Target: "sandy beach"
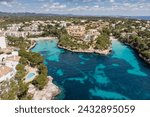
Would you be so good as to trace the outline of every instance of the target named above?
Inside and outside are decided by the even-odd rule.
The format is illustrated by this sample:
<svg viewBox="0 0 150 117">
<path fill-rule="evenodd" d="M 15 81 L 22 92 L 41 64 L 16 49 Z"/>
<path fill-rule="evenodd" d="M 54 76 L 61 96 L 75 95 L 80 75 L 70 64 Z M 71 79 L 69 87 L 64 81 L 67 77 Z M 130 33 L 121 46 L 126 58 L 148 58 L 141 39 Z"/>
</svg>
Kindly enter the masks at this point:
<svg viewBox="0 0 150 117">
<path fill-rule="evenodd" d="M 38 37 L 34 38 L 29 38 L 27 39 L 33 41 L 44 40 L 48 40 L 57 39 L 57 37 Z"/>
<path fill-rule="evenodd" d="M 117 40 L 114 36 L 110 36 L 110 40 L 113 41 L 113 40 Z"/>
</svg>

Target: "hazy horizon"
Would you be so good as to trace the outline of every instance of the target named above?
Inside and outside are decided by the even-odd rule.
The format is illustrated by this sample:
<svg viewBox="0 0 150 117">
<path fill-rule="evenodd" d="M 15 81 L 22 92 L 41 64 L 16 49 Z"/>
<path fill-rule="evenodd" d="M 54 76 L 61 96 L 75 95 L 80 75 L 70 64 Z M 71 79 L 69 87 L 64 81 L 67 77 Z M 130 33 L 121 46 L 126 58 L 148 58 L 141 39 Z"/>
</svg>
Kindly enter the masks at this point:
<svg viewBox="0 0 150 117">
<path fill-rule="evenodd" d="M 66 14 L 68 14 L 84 16 L 150 16 L 150 1 L 148 0 L 123 0 L 125 1 L 117 0 L 0 0 L 0 10 L 1 12 L 20 13 L 27 13 L 25 12 L 32 13 L 52 14 L 68 15 Z"/>
</svg>

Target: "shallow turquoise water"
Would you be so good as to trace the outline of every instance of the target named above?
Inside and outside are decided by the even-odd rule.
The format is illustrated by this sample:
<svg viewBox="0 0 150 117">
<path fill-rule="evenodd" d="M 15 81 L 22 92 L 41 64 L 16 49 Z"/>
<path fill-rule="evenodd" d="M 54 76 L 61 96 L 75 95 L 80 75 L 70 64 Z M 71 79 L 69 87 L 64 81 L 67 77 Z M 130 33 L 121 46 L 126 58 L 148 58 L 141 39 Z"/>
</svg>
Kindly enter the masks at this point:
<svg viewBox="0 0 150 117">
<path fill-rule="evenodd" d="M 131 48 L 125 45 L 124 45 L 117 41 L 113 41 L 112 48 L 113 46 L 113 51 L 111 55 L 107 56 L 103 56 L 95 54 L 78 53 L 74 53 L 61 49 L 57 48 L 57 40 L 50 41 L 38 41 L 36 46 L 31 51 L 38 52 L 45 57 L 45 61 L 43 62 L 47 65 L 49 73 L 54 78 L 54 82 L 61 88 L 62 92 L 56 99 L 66 99 L 64 100 L 73 99 L 77 100 L 80 99 L 95 99 L 93 100 L 100 99 L 138 99 L 150 99 L 150 66 L 143 62 Z"/>
<path fill-rule="evenodd" d="M 146 76 L 148 75 L 140 70 L 141 69 L 137 59 L 135 55 L 132 53 L 134 53 L 132 49 L 131 49 L 126 46 L 124 46 L 119 42 L 115 40 L 114 41 L 112 47 L 113 45 L 113 49 L 114 53 L 112 57 L 116 58 L 123 59 L 129 63 L 133 68 L 127 70 L 128 73 L 137 75 L 142 76 Z"/>
</svg>

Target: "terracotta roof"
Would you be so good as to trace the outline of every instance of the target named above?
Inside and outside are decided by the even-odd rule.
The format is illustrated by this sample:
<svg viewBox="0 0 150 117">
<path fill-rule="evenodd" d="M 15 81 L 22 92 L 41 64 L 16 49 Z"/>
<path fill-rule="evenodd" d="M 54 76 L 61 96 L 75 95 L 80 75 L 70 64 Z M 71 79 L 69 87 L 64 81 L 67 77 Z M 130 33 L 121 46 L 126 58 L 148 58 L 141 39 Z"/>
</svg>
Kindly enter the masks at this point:
<svg viewBox="0 0 150 117">
<path fill-rule="evenodd" d="M 9 67 L 5 66 L 0 66 L 0 78 L 5 75 L 8 74 L 8 73 L 13 71 L 13 69 Z"/>
</svg>

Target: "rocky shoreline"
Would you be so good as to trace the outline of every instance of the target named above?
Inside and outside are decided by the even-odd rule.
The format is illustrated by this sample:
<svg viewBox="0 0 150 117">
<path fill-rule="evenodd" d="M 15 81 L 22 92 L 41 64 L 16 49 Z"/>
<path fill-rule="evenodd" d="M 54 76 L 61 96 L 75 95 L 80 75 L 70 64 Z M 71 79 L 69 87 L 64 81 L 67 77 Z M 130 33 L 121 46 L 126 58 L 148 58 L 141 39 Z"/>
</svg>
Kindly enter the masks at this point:
<svg viewBox="0 0 150 117">
<path fill-rule="evenodd" d="M 112 48 L 110 48 L 106 50 L 98 50 L 92 49 L 84 50 L 78 49 L 80 50 L 74 50 L 67 48 L 64 47 L 59 45 L 59 43 L 57 46 L 62 49 L 64 49 L 72 52 L 81 53 L 93 53 L 97 54 L 106 55 L 110 54 L 112 50 Z"/>
<path fill-rule="evenodd" d="M 32 100 L 51 100 L 55 98 L 55 96 L 59 95 L 61 91 L 58 86 L 57 86 L 52 82 L 53 80 L 54 79 L 50 76 L 48 76 L 49 81 L 48 82 L 46 86 L 45 86 L 43 90 L 38 90 L 34 85 L 30 84 L 29 87 L 28 94 L 32 96 Z M 40 39 L 31 40 L 32 43 L 28 50 L 28 51 L 35 47 L 37 43 L 36 41 L 40 40 L 50 40 L 55 39 L 57 38 L 54 38 L 50 37 L 52 38 L 48 39 L 48 37 L 43 38 L 45 39 L 39 38 Z"/>
<path fill-rule="evenodd" d="M 35 38 L 29 38 L 27 39 L 33 41 L 44 40 L 50 40 L 57 39 L 57 37 L 39 37 Z"/>
<path fill-rule="evenodd" d="M 37 43 L 35 42 L 37 41 L 31 41 L 32 44 L 31 45 L 28 50 L 28 51 L 35 47 Z"/>
<path fill-rule="evenodd" d="M 143 54 L 139 54 L 139 57 L 143 59 L 146 63 L 150 64 L 150 59 L 146 59 L 146 58 L 141 55 Z"/>
<path fill-rule="evenodd" d="M 141 54 L 140 53 L 138 50 L 138 48 L 136 48 L 132 45 L 128 43 L 124 42 L 121 43 L 124 43 L 126 45 L 130 46 L 130 47 L 136 51 L 137 51 L 139 57 L 147 63 L 150 64 L 150 59 L 147 59 Z M 110 39 L 113 40 L 118 40 L 120 39 L 116 39 L 114 36 L 111 36 Z M 121 42 L 121 41 L 120 40 L 120 42 Z"/>
<path fill-rule="evenodd" d="M 43 90 L 41 90 L 37 89 L 34 85 L 30 84 L 29 87 L 28 94 L 32 96 L 32 100 L 51 100 L 55 98 L 56 95 L 57 97 L 58 93 L 59 95 L 61 91 L 60 90 L 56 85 L 52 83 L 53 78 L 50 76 L 49 77 L 49 81 L 47 85 L 45 86 Z"/>
<path fill-rule="evenodd" d="M 137 51 L 139 57 L 143 60 L 150 65 L 150 59 L 146 59 L 138 50 L 137 48 L 136 48 L 132 45 L 125 42 L 123 42 L 124 44 L 129 46 L 136 51 Z"/>
</svg>

